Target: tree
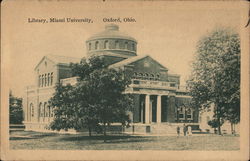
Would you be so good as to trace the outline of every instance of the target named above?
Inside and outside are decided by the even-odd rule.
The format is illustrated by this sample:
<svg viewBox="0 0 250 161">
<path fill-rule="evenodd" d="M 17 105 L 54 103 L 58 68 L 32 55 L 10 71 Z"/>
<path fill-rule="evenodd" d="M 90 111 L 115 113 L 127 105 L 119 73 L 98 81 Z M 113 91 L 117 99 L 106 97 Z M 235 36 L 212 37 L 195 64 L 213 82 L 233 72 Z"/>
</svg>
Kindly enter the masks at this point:
<svg viewBox="0 0 250 161">
<path fill-rule="evenodd" d="M 10 90 L 9 97 L 9 116 L 10 124 L 21 124 L 23 120 L 23 114 L 22 103 L 22 99 L 17 97 L 15 97 L 13 96 L 11 91 Z"/>
<path fill-rule="evenodd" d="M 129 118 L 126 112 L 130 109 L 132 104 L 132 100 L 129 95 L 123 93 L 125 89 L 130 83 L 129 78 L 124 77 L 124 72 L 120 70 L 109 69 L 108 67 L 100 57 L 93 57 L 87 60 L 83 59 L 80 63 L 75 64 L 71 64 L 73 75 L 79 77 L 79 80 L 77 84 L 73 86 L 69 85 L 63 86 L 60 84 L 57 85 L 55 94 L 50 101 L 51 106 L 54 108 L 55 118 L 50 127 L 56 130 L 73 128 L 77 130 L 87 127 L 89 131 L 90 137 L 92 129 L 98 129 L 99 126 L 102 125 L 102 131 L 106 139 L 106 129 L 111 123 L 115 122 L 119 122 L 125 125 L 125 122 L 129 122 Z"/>
<path fill-rule="evenodd" d="M 223 119 L 228 120 L 232 123 L 238 122 L 240 117 L 240 40 L 238 34 L 229 29 L 217 29 L 201 39 L 198 43 L 197 48 L 197 54 L 195 59 L 192 65 L 193 69 L 190 79 L 187 82 L 190 93 L 193 98 L 193 104 L 202 108 L 210 108 L 213 103 L 215 115 L 218 122 L 218 128 L 219 134 L 221 134 L 220 123 Z"/>
</svg>

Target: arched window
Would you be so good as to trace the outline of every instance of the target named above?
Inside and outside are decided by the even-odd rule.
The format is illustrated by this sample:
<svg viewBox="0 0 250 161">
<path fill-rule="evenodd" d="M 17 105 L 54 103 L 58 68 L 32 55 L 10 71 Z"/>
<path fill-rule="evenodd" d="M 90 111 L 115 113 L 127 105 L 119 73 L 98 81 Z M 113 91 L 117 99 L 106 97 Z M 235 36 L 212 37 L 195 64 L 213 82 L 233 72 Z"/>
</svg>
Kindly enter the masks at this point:
<svg viewBox="0 0 250 161">
<path fill-rule="evenodd" d="M 193 112 L 191 108 L 188 108 L 186 114 L 187 121 L 188 120 L 192 120 L 193 118 L 192 112 Z"/>
<path fill-rule="evenodd" d="M 89 50 L 91 50 L 91 43 L 89 43 Z"/>
<path fill-rule="evenodd" d="M 48 107 L 46 101 L 44 104 L 44 117 L 48 117 Z"/>
<path fill-rule="evenodd" d="M 53 117 L 54 116 L 54 112 L 52 107 L 50 107 L 50 117 Z"/>
<path fill-rule="evenodd" d="M 132 51 L 135 51 L 135 45 L 136 44 L 132 43 Z"/>
<path fill-rule="evenodd" d="M 49 106 L 47 106 L 48 110 L 48 117 L 50 117 L 51 113 L 51 107 Z"/>
<path fill-rule="evenodd" d="M 45 86 L 47 86 L 47 74 L 45 74 L 44 85 Z"/>
<path fill-rule="evenodd" d="M 185 116 L 185 111 L 183 106 L 182 106 L 178 108 L 178 116 L 179 120 L 184 120 Z"/>
<path fill-rule="evenodd" d="M 41 85 L 43 88 L 44 84 L 44 75 L 42 75 L 42 85 Z"/>
<path fill-rule="evenodd" d="M 95 48 L 96 50 L 99 49 L 99 42 L 97 40 L 95 43 Z"/>
<path fill-rule="evenodd" d="M 124 49 L 128 50 L 128 42 L 125 42 L 125 46 Z"/>
<path fill-rule="evenodd" d="M 155 80 L 155 78 L 154 74 L 150 74 L 150 80 Z"/>
<path fill-rule="evenodd" d="M 51 73 L 51 77 L 50 81 L 52 81 L 50 83 L 52 86 L 53 82 L 53 72 Z"/>
<path fill-rule="evenodd" d="M 137 72 L 134 72 L 133 77 L 136 78 L 137 78 L 138 74 Z"/>
<path fill-rule="evenodd" d="M 149 79 L 149 74 L 148 73 L 144 73 L 143 79 L 144 78 L 145 79 Z"/>
<path fill-rule="evenodd" d="M 139 80 L 140 79 L 143 77 L 143 73 L 139 73 L 138 76 Z"/>
<path fill-rule="evenodd" d="M 115 41 L 115 48 L 118 49 L 119 49 L 119 42 L 117 41 Z"/>
<path fill-rule="evenodd" d="M 41 102 L 40 101 L 39 108 L 39 115 L 37 116 L 43 117 L 43 107 Z"/>
<path fill-rule="evenodd" d="M 108 47 L 108 43 L 107 39 L 104 43 L 104 49 L 107 49 Z"/>
<path fill-rule="evenodd" d="M 156 76 L 156 80 L 159 80 L 160 78 L 160 74 L 157 74 Z"/>
<path fill-rule="evenodd" d="M 48 73 L 48 87 L 50 84 L 50 73 Z"/>
</svg>

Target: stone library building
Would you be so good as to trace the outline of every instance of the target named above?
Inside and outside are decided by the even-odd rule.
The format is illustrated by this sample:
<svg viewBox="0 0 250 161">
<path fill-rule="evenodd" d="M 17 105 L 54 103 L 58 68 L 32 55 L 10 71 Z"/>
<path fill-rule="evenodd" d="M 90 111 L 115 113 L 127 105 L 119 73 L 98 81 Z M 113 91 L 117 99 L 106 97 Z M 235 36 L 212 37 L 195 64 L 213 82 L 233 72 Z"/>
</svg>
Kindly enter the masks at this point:
<svg viewBox="0 0 250 161">
<path fill-rule="evenodd" d="M 133 95 L 134 101 L 134 106 L 132 111 L 128 111 L 132 122 L 130 127 L 124 130 L 128 132 L 149 133 L 176 133 L 177 126 L 189 125 L 193 128 L 199 128 L 198 120 L 199 116 L 199 109 L 191 107 L 191 96 L 188 95 L 188 91 L 180 85 L 180 75 L 169 72 L 169 69 L 147 55 L 143 55 L 137 54 L 137 40 L 127 34 L 120 31 L 118 25 L 110 24 L 105 26 L 104 31 L 94 34 L 86 40 L 86 53 L 87 57 L 94 56 L 100 56 L 108 63 L 110 68 L 120 68 L 129 73 L 132 78 L 132 82 L 126 90 L 125 93 L 129 93 Z M 24 98 L 24 106 L 23 104 L 25 118 L 24 123 L 26 130 L 43 131 L 48 131 L 48 125 L 54 118 L 52 108 L 48 105 L 48 101 L 52 96 L 55 90 L 55 86 L 59 81 L 64 85 L 77 83 L 77 77 L 72 77 L 70 66 L 70 63 L 79 63 L 81 59 L 80 58 L 68 57 L 57 55 L 45 55 L 35 67 L 35 75 L 36 81 L 33 86 L 26 86 Z"/>
</svg>

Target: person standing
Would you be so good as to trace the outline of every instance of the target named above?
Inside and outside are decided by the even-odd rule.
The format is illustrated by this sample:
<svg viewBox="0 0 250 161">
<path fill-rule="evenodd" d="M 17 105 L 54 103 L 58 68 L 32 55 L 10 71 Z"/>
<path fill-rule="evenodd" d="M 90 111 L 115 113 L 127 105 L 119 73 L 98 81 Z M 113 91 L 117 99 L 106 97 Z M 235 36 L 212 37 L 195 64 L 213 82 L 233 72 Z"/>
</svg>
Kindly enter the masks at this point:
<svg viewBox="0 0 250 161">
<path fill-rule="evenodd" d="M 185 137 L 186 136 L 187 128 L 186 130 L 186 125 L 184 123 L 183 128 L 183 132 Z"/>
</svg>

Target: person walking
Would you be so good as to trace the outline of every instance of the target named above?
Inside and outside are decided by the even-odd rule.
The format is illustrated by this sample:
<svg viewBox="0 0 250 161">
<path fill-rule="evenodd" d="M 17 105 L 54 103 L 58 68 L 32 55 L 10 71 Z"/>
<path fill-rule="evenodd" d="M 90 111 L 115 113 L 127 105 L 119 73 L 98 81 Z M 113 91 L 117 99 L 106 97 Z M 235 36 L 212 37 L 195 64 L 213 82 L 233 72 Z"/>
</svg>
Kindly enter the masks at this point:
<svg viewBox="0 0 250 161">
<path fill-rule="evenodd" d="M 179 137 L 180 133 L 180 128 L 181 127 L 177 126 L 177 134 Z"/>
</svg>

